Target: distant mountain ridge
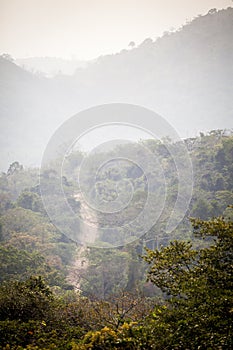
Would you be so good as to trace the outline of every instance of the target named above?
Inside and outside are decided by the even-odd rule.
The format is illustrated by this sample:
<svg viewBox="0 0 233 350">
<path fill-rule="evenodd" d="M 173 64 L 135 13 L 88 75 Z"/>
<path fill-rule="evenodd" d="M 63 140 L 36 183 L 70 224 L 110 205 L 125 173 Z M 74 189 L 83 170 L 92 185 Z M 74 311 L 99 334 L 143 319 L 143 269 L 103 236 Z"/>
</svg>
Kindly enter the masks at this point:
<svg viewBox="0 0 233 350">
<path fill-rule="evenodd" d="M 72 75 L 77 68 L 86 68 L 87 62 L 76 59 L 65 59 L 54 57 L 30 57 L 28 58 L 18 58 L 14 60 L 15 63 L 26 70 L 30 71 L 32 73 L 40 74 L 48 77 L 52 77 L 59 74 L 63 74 Z"/>
<path fill-rule="evenodd" d="M 103 56 L 84 67 L 77 68 L 76 72 L 70 76 L 60 74 L 52 78 L 41 77 L 28 72 L 2 57 L 0 59 L 0 112 L 2 135 L 0 146 L 3 151 L 0 165 L 1 169 L 6 169 L 10 162 L 17 160 L 27 165 L 39 164 L 44 149 L 49 139 L 57 127 L 65 120 L 79 111 L 92 106 L 105 103 L 120 102 L 131 103 L 148 107 L 166 118 L 169 123 L 175 127 L 182 137 L 190 137 L 202 131 L 216 129 L 233 128 L 233 42 L 232 38 L 233 28 L 233 8 L 219 11 L 212 11 L 206 15 L 198 17 L 175 32 L 166 34 L 155 41 L 148 39 L 137 47 L 112 55 Z"/>
<path fill-rule="evenodd" d="M 98 87 L 104 89 L 102 96 L 107 91 L 112 97 L 148 106 L 164 116 L 182 133 L 188 128 L 194 128 L 198 131 L 213 128 L 230 127 L 233 116 L 232 111 L 233 83 L 233 42 L 232 38 L 233 28 L 233 8 L 211 13 L 197 18 L 177 32 L 167 34 L 155 41 L 148 39 L 137 48 L 114 55 L 104 56 L 84 71 L 78 71 L 75 76 L 84 83 L 90 89 Z M 185 123 L 186 118 L 190 119 L 189 124 Z"/>
</svg>

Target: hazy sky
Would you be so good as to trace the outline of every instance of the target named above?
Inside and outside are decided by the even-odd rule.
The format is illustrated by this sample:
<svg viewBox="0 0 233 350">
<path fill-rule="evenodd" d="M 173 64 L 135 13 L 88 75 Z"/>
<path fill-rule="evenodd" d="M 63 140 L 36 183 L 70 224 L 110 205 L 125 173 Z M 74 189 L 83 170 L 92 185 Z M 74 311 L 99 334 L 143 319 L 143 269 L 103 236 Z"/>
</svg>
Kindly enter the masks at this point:
<svg viewBox="0 0 233 350">
<path fill-rule="evenodd" d="M 123 48 L 127 48 L 130 41 L 134 41 L 138 45 L 147 37 L 155 38 L 172 27 L 178 28 L 188 20 L 199 14 L 206 14 L 210 8 L 225 8 L 233 5 L 232 0 L 0 0 L 0 53 L 10 53 L 14 58 L 33 56 L 39 56 L 76 57 L 82 59 L 92 59 L 102 54 L 118 52 Z"/>
</svg>

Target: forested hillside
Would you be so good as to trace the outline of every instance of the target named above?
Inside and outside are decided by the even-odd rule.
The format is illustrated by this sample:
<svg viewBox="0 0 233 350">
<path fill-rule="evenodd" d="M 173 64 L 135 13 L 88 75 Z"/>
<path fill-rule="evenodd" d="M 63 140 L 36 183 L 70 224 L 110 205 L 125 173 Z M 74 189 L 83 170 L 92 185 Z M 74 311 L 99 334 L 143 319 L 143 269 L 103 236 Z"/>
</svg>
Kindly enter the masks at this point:
<svg viewBox="0 0 233 350">
<path fill-rule="evenodd" d="M 142 140 L 154 153 L 159 155 L 165 170 L 168 183 L 166 209 L 154 227 L 146 234 L 141 237 L 134 233 L 132 242 L 114 249 L 111 245 L 111 237 L 100 237 L 105 244 L 105 248 L 82 246 L 59 231 L 50 220 L 43 205 L 40 190 L 38 169 L 24 167 L 17 161 L 10 164 L 7 172 L 1 174 L 0 183 L 0 349 L 12 349 L 166 349 L 230 349 L 232 345 L 232 285 L 233 185 L 232 181 L 233 169 L 233 137 L 230 131 L 215 130 L 207 134 L 201 133 L 199 137 L 185 140 L 193 164 L 194 180 L 193 196 L 185 218 L 170 235 L 165 233 L 164 226 L 177 195 L 177 179 L 174 172 L 173 160 L 165 144 L 152 140 Z M 105 196 L 114 196 L 114 186 L 117 181 L 128 178 L 134 185 L 135 193 L 129 215 L 135 215 L 144 203 L 146 189 L 144 176 L 137 167 L 123 163 L 117 169 L 109 168 L 102 175 L 99 191 Z M 63 186 L 68 202 L 76 215 L 82 215 L 82 202 L 77 195 L 76 177 L 84 155 L 77 150 L 66 160 Z M 59 177 L 55 166 L 42 172 L 41 176 L 47 185 L 47 196 L 56 196 L 56 188 Z M 98 222 L 97 229 L 104 224 L 112 225 L 100 215 L 96 218 Z M 128 145 L 123 146 L 133 154 L 137 148 L 132 143 L 130 151 Z M 54 201 L 54 212 L 60 214 L 58 201 Z M 100 153 L 93 156 L 92 164 L 104 155 Z M 90 184 L 88 171 L 84 177 L 88 189 Z M 69 221 L 69 217 L 61 217 L 61 221 Z M 159 177 L 155 186 L 161 186 Z"/>
<path fill-rule="evenodd" d="M 180 28 L 166 32 L 161 37 L 145 39 L 139 46 L 132 42 L 127 49 L 116 54 L 101 56 L 89 62 L 58 60 L 46 57 L 35 59 L 37 65 L 45 66 L 46 75 L 19 67 L 19 62 L 6 53 L 0 56 L 0 114 L 2 137 L 0 143 L 1 150 L 0 175 L 0 350 L 117 350 L 226 350 L 233 349 L 233 259 L 233 39 L 233 7 L 217 11 L 213 9 L 188 21 Z M 124 122 L 130 103 L 132 121 Z M 57 71 L 58 66 L 63 66 L 69 76 Z M 26 59 L 23 63 L 33 64 L 33 59 Z M 100 141 L 97 147 L 95 141 L 99 136 Z M 55 62 L 57 74 L 52 71 Z M 89 124 L 90 130 L 83 130 Z"/>
<path fill-rule="evenodd" d="M 0 109 L 1 127 L 5 133 L 0 145 L 4 151 L 1 160 L 1 169 L 6 171 L 8 164 L 17 159 L 26 165 L 39 165 L 44 148 L 55 129 L 64 121 L 81 110 L 104 103 L 121 102 L 131 103 L 147 107 L 162 115 L 165 119 L 175 127 L 182 137 L 189 137 L 196 136 L 199 132 L 232 127 L 232 110 L 233 92 L 232 88 L 233 70 L 232 66 L 233 54 L 232 34 L 233 28 L 233 8 L 219 11 L 212 10 L 207 14 L 194 19 L 175 32 L 167 32 L 160 38 L 147 39 L 136 48 L 121 51 L 119 54 L 103 56 L 76 71 L 71 77 L 60 74 L 50 79 L 27 72 L 10 61 L 8 56 L 4 55 L 0 58 L 0 73 L 1 77 L 0 92 Z"/>
</svg>

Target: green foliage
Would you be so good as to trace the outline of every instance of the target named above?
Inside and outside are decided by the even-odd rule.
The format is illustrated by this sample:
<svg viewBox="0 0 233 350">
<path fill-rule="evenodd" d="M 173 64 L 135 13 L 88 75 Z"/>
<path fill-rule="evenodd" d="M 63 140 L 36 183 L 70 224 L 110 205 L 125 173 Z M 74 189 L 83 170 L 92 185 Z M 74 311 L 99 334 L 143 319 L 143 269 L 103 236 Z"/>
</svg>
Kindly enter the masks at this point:
<svg viewBox="0 0 233 350">
<path fill-rule="evenodd" d="M 14 278 L 21 280 L 34 274 L 38 274 L 43 275 L 51 286 L 59 285 L 66 289 L 71 287 L 66 282 L 67 266 L 71 263 L 75 249 L 75 245 L 68 240 L 64 240 L 64 236 L 56 230 L 56 228 L 40 213 L 33 212 L 32 210 L 18 207 L 7 210 L 1 218 L 2 228 L 1 236 L 0 257 L 1 264 L 0 267 L 1 273 L 0 280 L 6 280 Z"/>
<path fill-rule="evenodd" d="M 42 224 L 44 220 L 42 216 L 38 213 L 33 212 L 29 210 L 23 208 L 15 207 L 17 208 L 10 209 L 2 216 L 3 234 L 6 240 L 12 237 L 13 233 L 16 232 L 16 233 L 23 232 L 30 232 L 35 226 L 40 225 Z"/>
<path fill-rule="evenodd" d="M 24 282 L 12 281 L 5 282 L 1 285 L 0 290 L 0 320 L 21 320 L 22 322 L 26 322 L 30 320 L 42 320 L 46 317 L 49 311 L 51 302 L 53 301 L 52 294 L 49 289 L 45 284 L 41 277 L 32 277 Z"/>
<path fill-rule="evenodd" d="M 13 208 L 14 206 L 12 199 L 12 198 L 11 194 L 3 191 L 4 192 L 0 192 L 0 215 L 5 215 L 3 214 L 7 212 L 6 211 Z"/>
<path fill-rule="evenodd" d="M 233 138 L 220 131 L 212 132 L 207 135 L 202 134 L 199 138 L 186 140 L 194 167 L 194 191 L 188 214 L 199 218 L 190 220 L 195 228 L 193 234 L 187 219 L 182 222 L 171 237 L 165 233 L 166 223 L 177 197 L 178 182 L 173 159 L 164 144 L 151 140 L 143 141 L 159 159 L 167 180 L 167 202 L 161 217 L 148 233 L 135 242 L 116 249 L 111 248 L 113 236 L 100 237 L 111 249 L 81 248 L 82 256 L 78 256 L 79 248 L 52 225 L 42 208 L 36 171 L 15 166 L 6 174 L 0 175 L 0 283 L 0 348 L 16 350 L 63 349 L 178 349 L 183 350 L 230 349 L 233 345 L 231 341 L 232 329 L 232 305 L 233 299 L 232 262 L 233 214 L 232 175 Z M 108 227 L 127 221 L 129 217 L 135 217 L 145 203 L 147 187 L 143 175 L 136 166 L 122 162 L 118 167 L 110 166 L 99 175 L 97 188 L 102 197 L 114 199 L 116 183 L 124 200 L 129 184 L 119 187 L 129 180 L 134 190 L 132 205 L 120 216 L 97 217 L 98 224 Z M 75 213 L 79 215 L 82 203 L 77 194 L 77 187 L 74 182 L 78 173 L 82 155 L 78 152 L 66 160 L 63 187 L 70 205 Z M 55 169 L 49 169 L 41 176 L 48 190 L 45 194 L 54 201 L 54 213 L 65 223 L 72 219 L 62 214 L 60 201 L 56 199 L 56 190 L 60 180 Z M 90 176 L 92 164 L 104 158 L 104 154 L 96 154 L 84 176 L 86 191 L 90 191 Z M 151 165 L 151 176 L 155 184 L 151 190 L 155 197 L 162 180 L 153 170 Z M 132 233 L 132 238 L 141 236 L 140 226 Z M 133 155 L 137 148 L 133 143 L 128 148 L 129 154 Z M 146 283 L 146 267 L 149 263 L 148 278 Z M 177 145 L 173 143 L 175 153 L 180 151 Z M 146 253 L 144 260 L 140 257 L 147 246 Z M 73 285 L 77 286 L 79 293 L 72 291 Z M 112 150 L 109 155 L 115 155 L 118 151 Z M 216 216 L 224 214 L 225 219 Z M 143 292 L 151 298 L 143 296 Z M 214 216 L 212 220 L 204 221 Z M 30 277 L 34 275 L 43 277 Z"/>
<path fill-rule="evenodd" d="M 55 268 L 51 261 L 49 265 L 48 265 L 44 256 L 37 251 L 31 252 L 24 250 L 20 250 L 10 245 L 4 245 L 0 247 L 0 282 L 8 281 L 13 280 L 18 280 L 22 281 L 34 274 L 41 275 L 45 278 L 46 282 L 51 286 L 59 286 L 65 289 L 73 287 L 66 282 L 65 273 L 61 268 L 59 269 Z"/>
<path fill-rule="evenodd" d="M 208 247 L 197 251 L 192 248 L 191 244 L 183 242 L 173 242 L 167 247 L 154 251 L 148 250 L 145 259 L 150 265 L 148 278 L 170 296 L 169 301 L 169 309 L 164 310 L 160 309 L 160 316 L 155 315 L 153 322 L 155 333 L 162 323 L 162 330 L 166 340 L 161 343 L 161 348 L 165 347 L 179 349 L 210 349 L 215 348 L 228 349 L 232 347 L 232 330 L 233 280 L 232 276 L 233 256 L 233 222 L 227 221 L 220 217 L 207 222 L 199 219 L 192 219 L 192 223 L 196 234 L 203 237 L 214 237 L 215 241 Z"/>
<path fill-rule="evenodd" d="M 27 349 L 88 349 L 191 349 L 230 349 L 232 345 L 232 322 L 233 282 L 232 278 L 233 238 L 233 222 L 220 217 L 207 222 L 199 219 L 192 219 L 195 234 L 204 238 L 214 238 L 209 246 L 198 250 L 193 249 L 191 243 L 175 241 L 166 247 L 154 251 L 147 249 L 147 253 L 144 258 L 149 265 L 148 278 L 165 292 L 167 297 L 162 304 L 155 305 L 146 299 L 125 293 L 118 296 L 112 296 L 108 301 L 87 299 L 71 292 L 61 297 L 55 297 L 40 277 L 34 277 L 24 282 L 6 282 L 2 284 L 0 291 L 0 333 L 2 346 L 7 348 L 7 343 L 13 349 Z"/>
<path fill-rule="evenodd" d="M 109 295 L 113 294 L 120 290 L 122 290 L 126 287 L 127 283 L 127 276 L 128 270 L 129 256 L 126 252 L 122 252 L 116 248 L 115 250 L 111 249 L 106 250 L 102 249 L 90 248 L 87 253 L 86 257 L 88 261 L 88 265 L 87 268 L 84 272 L 81 285 L 83 292 L 87 295 L 94 295 L 99 298 L 104 299 Z"/>
<path fill-rule="evenodd" d="M 29 253 L 25 251 L 19 250 L 11 246 L 0 246 L 0 282 L 7 281 L 11 279 L 21 279 L 29 276 L 39 270 L 42 271 L 42 266 L 44 263 L 44 258 L 37 253 Z"/>
<path fill-rule="evenodd" d="M 64 308 L 64 302 L 55 296 L 40 276 L 38 277 L 32 277 L 23 282 L 12 281 L 3 283 L 0 288 L 0 348 L 13 349 L 71 349 L 70 343 L 74 339 L 79 339 L 83 333 L 77 322 L 73 327 L 71 321 Z"/>
<path fill-rule="evenodd" d="M 18 206 L 23 208 L 25 209 L 29 209 L 33 211 L 38 212 L 44 213 L 44 209 L 43 206 L 42 201 L 39 195 L 35 193 L 27 191 L 25 191 L 21 193 L 17 200 L 17 202 Z"/>
<path fill-rule="evenodd" d="M 23 169 L 23 166 L 18 163 L 19 162 L 15 162 L 10 165 L 7 174 L 1 174 L 0 181 L 0 187 L 1 191 L 6 192 L 10 192 L 12 197 L 15 199 L 19 196 L 22 191 L 31 189 L 31 188 L 36 186 L 38 183 L 38 169 Z"/>
<path fill-rule="evenodd" d="M 0 321 L 0 349 L 5 350 L 52 350 L 56 349 L 63 350 L 70 350 L 73 342 L 78 339 L 83 334 L 81 330 L 77 327 L 71 327 L 61 320 L 60 324 L 54 324 L 48 323 L 44 321 L 34 321 L 34 320 L 27 322 L 18 321 L 16 320 L 12 321 L 6 320 L 8 321 Z"/>
<path fill-rule="evenodd" d="M 90 349 L 97 350 L 119 349 L 124 350 L 146 349 L 147 343 L 141 344 L 139 335 L 140 333 L 140 328 L 136 327 L 136 323 L 132 322 L 133 323 L 125 323 L 116 331 L 111 328 L 106 326 L 100 330 L 93 332 L 89 332 L 85 335 L 83 340 L 81 344 L 77 344 L 73 343 L 72 350 L 86 350 Z"/>
</svg>

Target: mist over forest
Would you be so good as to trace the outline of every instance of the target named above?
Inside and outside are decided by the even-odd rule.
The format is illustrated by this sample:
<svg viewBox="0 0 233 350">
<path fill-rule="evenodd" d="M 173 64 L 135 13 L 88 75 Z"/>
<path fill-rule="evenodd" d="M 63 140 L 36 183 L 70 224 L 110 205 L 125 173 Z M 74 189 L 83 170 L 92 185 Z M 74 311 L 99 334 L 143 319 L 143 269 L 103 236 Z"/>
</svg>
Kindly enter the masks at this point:
<svg viewBox="0 0 233 350">
<path fill-rule="evenodd" d="M 228 350 L 233 348 L 232 324 L 233 296 L 233 123 L 233 7 L 218 11 L 214 9 L 189 21 L 176 31 L 166 32 L 157 39 L 146 38 L 139 46 L 132 41 L 128 48 L 116 54 L 102 56 L 87 62 L 76 59 L 70 60 L 48 57 L 13 59 L 9 52 L 0 55 L 0 120 L 2 129 L 0 176 L 0 350 L 106 350 L 110 349 L 153 350 Z M 133 115 L 136 125 L 141 117 L 141 127 L 146 119 L 150 121 L 149 131 L 162 127 L 160 137 L 145 136 L 122 141 L 115 138 L 114 129 L 107 129 L 108 142 L 103 138 L 102 143 L 92 153 L 73 142 L 80 122 L 86 119 L 86 125 L 92 125 L 94 115 L 98 124 L 116 119 L 129 121 Z M 86 136 L 90 147 L 96 144 L 92 133 Z M 79 112 L 80 118 L 70 118 Z M 84 110 L 97 105 L 88 112 Z M 97 119 L 104 113 L 104 119 Z"/>
<path fill-rule="evenodd" d="M 203 16 L 198 17 L 186 24 L 176 32 L 167 32 L 162 37 L 155 40 L 148 38 L 137 47 L 130 48 L 114 55 L 103 56 L 88 63 L 86 67 L 77 69 L 72 75 L 59 74 L 51 78 L 26 71 L 4 56 L 0 56 L 0 72 L 1 76 L 0 95 L 0 108 L 1 126 L 5 134 L 1 141 L 1 147 L 4 151 L 1 160 L 1 168 L 6 171 L 9 164 L 15 160 L 27 165 L 39 165 L 45 146 L 54 132 L 62 122 L 84 109 L 97 105 L 114 102 L 129 103 L 144 106 L 153 110 L 162 116 L 175 128 L 182 138 L 197 136 L 202 132 L 218 129 L 232 128 L 232 102 L 233 96 L 232 85 L 233 67 L 232 69 L 233 51 L 232 35 L 233 27 L 233 8 L 219 11 L 213 11 Z"/>
</svg>

